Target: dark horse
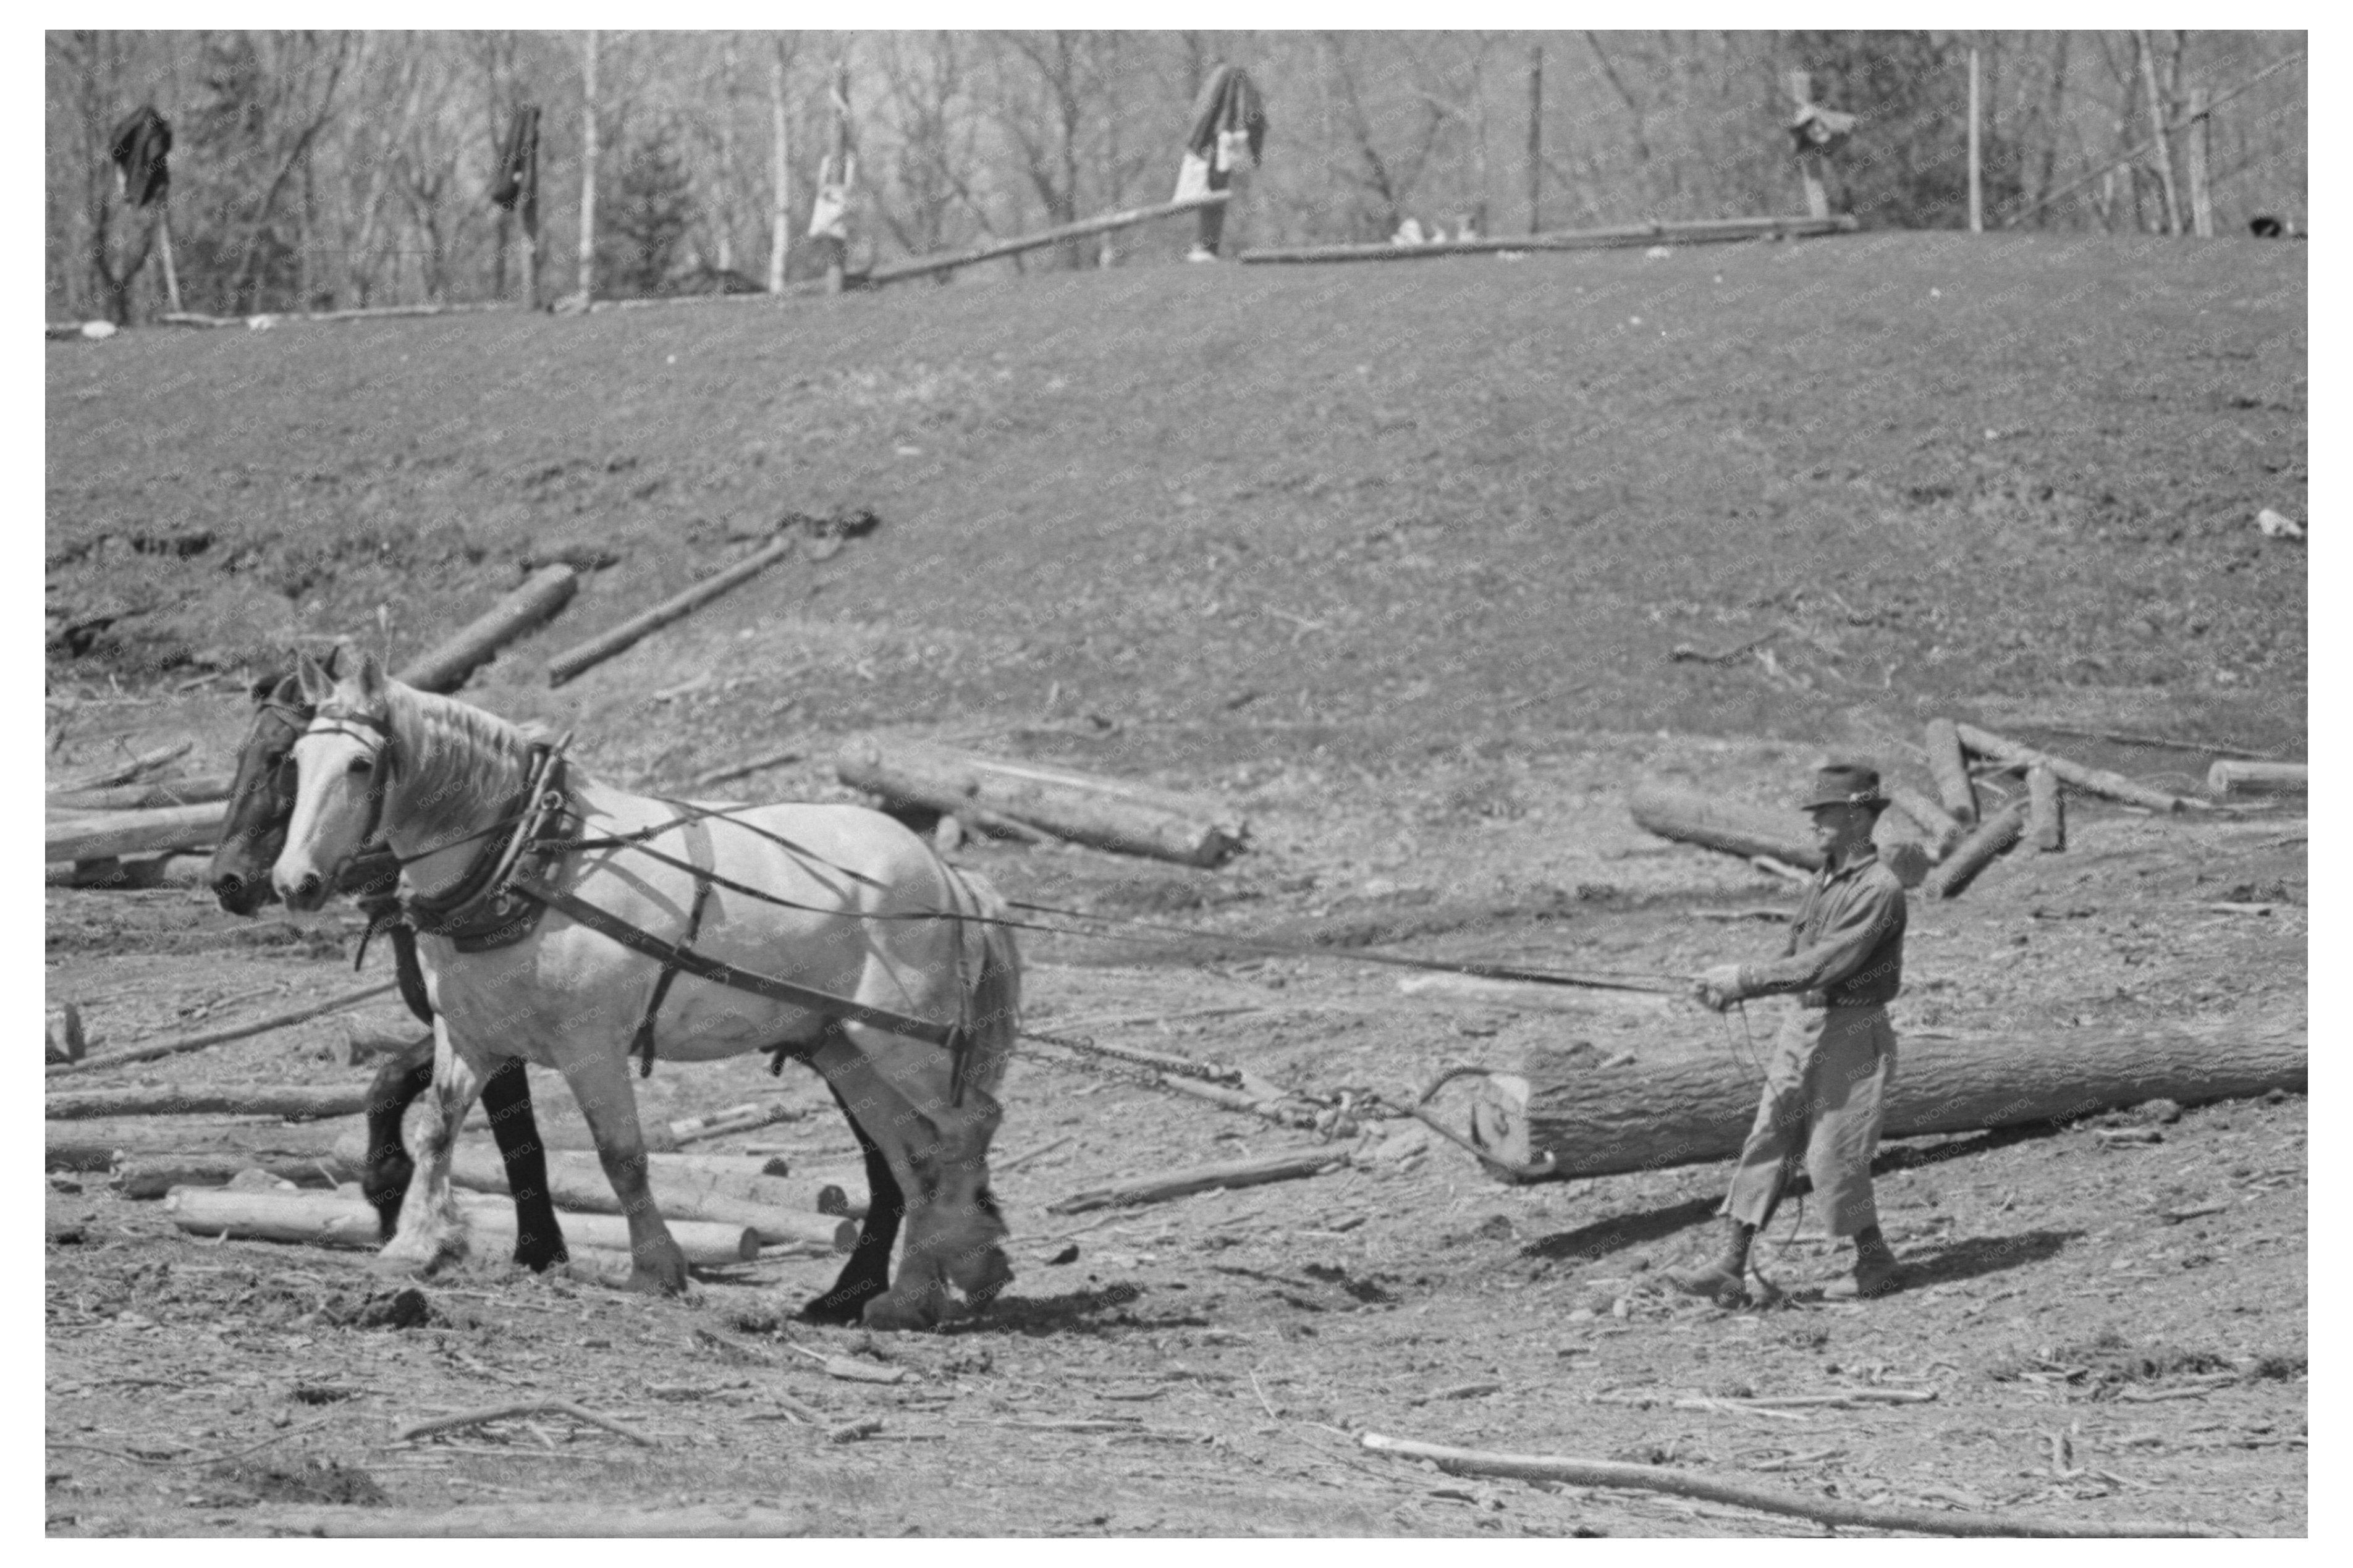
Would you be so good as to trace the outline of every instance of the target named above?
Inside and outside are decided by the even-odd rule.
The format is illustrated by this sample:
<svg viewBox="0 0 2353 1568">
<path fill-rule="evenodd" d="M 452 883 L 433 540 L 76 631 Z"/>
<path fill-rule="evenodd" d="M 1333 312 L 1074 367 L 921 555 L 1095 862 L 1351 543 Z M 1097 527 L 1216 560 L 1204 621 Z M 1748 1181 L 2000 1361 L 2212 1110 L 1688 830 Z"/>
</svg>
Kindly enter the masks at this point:
<svg viewBox="0 0 2353 1568">
<path fill-rule="evenodd" d="M 269 871 L 282 849 L 295 798 L 292 745 L 312 718 L 291 673 L 254 684 L 255 722 L 239 751 L 221 843 L 210 863 L 207 880 L 225 911 L 248 917 L 276 898 Z M 505 1168 L 518 1218 L 514 1260 L 538 1272 L 569 1258 L 551 1197 L 523 1061 L 506 1058 L 483 1086 L 482 1100 Z M 371 1086 L 367 1102 L 367 1152 L 361 1185 L 379 1218 L 380 1237 L 392 1239 L 414 1166 L 401 1141 L 405 1110 L 432 1083 L 433 1050 L 429 1037 L 421 1047 L 387 1060 Z M 338 889 L 359 897 L 364 910 L 389 902 L 398 869 L 387 851 L 364 856 L 346 873 Z M 403 924 L 390 926 L 403 999 L 422 1023 L 433 1019 L 415 956 L 413 934 Z"/>
</svg>

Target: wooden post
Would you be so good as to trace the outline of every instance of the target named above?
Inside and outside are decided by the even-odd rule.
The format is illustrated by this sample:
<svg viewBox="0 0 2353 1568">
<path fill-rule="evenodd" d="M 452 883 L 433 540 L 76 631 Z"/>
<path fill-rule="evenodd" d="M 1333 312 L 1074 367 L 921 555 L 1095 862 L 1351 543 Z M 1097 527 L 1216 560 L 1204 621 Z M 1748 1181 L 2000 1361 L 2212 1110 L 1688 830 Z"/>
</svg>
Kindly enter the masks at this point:
<svg viewBox="0 0 2353 1568">
<path fill-rule="evenodd" d="M 2198 238 L 2214 237 L 2214 223 L 2210 186 L 2211 117 L 2208 89 L 2199 88 L 2190 89 L 2189 103 L 2189 174 L 2193 231 Z"/>
<path fill-rule="evenodd" d="M 1980 123 L 1981 110 L 1981 72 L 1979 50 L 1973 46 L 1968 51 L 1968 226 L 1972 234 L 1983 232 Z"/>
<path fill-rule="evenodd" d="M 2030 766 L 2027 773 L 2030 799 L 2028 834 L 2037 849 L 2043 852 L 2057 852 L 2064 849 L 2064 819 L 2059 780 L 2048 764 L 2039 763 Z"/>
<path fill-rule="evenodd" d="M 791 219 L 789 178 L 786 45 L 781 35 L 775 41 L 775 58 L 771 65 L 773 188 L 771 241 L 766 284 L 771 294 L 782 293 L 786 283 Z"/>
<path fill-rule="evenodd" d="M 2150 121 L 2168 234 L 2179 238 L 2183 232 L 2165 117 L 2155 73 L 2155 53 L 2145 29 L 2137 33 Z"/>
<path fill-rule="evenodd" d="M 849 148 L 850 137 L 849 74 L 846 58 L 836 63 L 832 104 L 834 118 L 831 168 L 836 181 L 843 186 L 847 197 Z M 846 237 L 828 239 L 827 291 L 837 294 L 844 289 L 848 242 Z"/>
<path fill-rule="evenodd" d="M 734 157 L 734 126 L 733 96 L 736 70 L 735 34 L 732 31 L 723 34 L 718 110 L 720 121 L 717 152 L 716 197 L 712 204 L 717 230 L 715 247 L 715 265 L 723 274 L 733 270 L 731 187 Z M 725 292 L 725 283 L 723 278 L 720 291 Z"/>
<path fill-rule="evenodd" d="M 1528 74 L 1529 113 L 1527 146 L 1528 233 L 1532 236 L 1540 232 L 1540 196 L 1542 164 L 1542 45 L 1530 47 Z"/>
<path fill-rule="evenodd" d="M 1964 826 L 1975 825 L 1979 816 L 1957 729 L 1950 719 L 1938 718 L 1928 721 L 1924 730 L 1928 765 L 1946 812 Z"/>
<path fill-rule="evenodd" d="M 1810 216 L 1825 219 L 1831 214 L 1823 175 L 1822 160 L 1819 153 L 1809 151 L 1799 153 L 1799 159 Z M 1788 73 L 1788 88 L 1796 106 L 1802 108 L 1812 101 L 1810 71 L 1794 68 Z"/>
<path fill-rule="evenodd" d="M 596 116 L 597 92 L 598 34 L 594 28 L 586 31 L 584 78 L 584 126 L 582 190 L 577 280 L 579 296 L 584 306 L 593 298 L 595 265 L 595 217 L 596 163 L 598 148 Z"/>
</svg>

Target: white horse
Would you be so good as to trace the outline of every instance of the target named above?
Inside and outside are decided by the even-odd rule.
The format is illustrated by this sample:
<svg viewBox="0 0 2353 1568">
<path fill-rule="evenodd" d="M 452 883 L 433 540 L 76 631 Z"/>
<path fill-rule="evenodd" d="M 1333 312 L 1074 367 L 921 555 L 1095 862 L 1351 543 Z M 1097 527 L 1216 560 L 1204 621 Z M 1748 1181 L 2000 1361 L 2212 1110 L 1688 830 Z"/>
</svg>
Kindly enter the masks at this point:
<svg viewBox="0 0 2353 1568">
<path fill-rule="evenodd" d="M 685 1261 L 651 1199 L 629 1058 L 699 1062 L 763 1049 L 805 1060 L 829 1083 L 865 1152 L 871 1198 L 859 1242 L 835 1287 L 803 1308 L 810 1317 L 892 1328 L 934 1325 L 963 1299 L 984 1303 L 1011 1279 L 985 1161 L 1002 1110 L 995 1096 L 1018 1031 L 1019 961 L 1000 899 L 981 877 L 946 866 L 922 839 L 882 814 L 850 805 L 684 805 L 628 794 L 559 764 L 502 719 L 387 679 L 373 654 L 338 679 L 304 656 L 298 675 L 316 715 L 294 748 L 300 786 L 273 883 L 290 910 L 317 909 L 361 845 L 381 837 L 402 861 L 402 884 L 435 1016 L 438 1116 L 412 1152 L 417 1168 L 385 1258 L 427 1270 L 466 1249 L 465 1226 L 449 1193 L 452 1142 L 497 1057 L 514 1056 L 560 1071 L 582 1110 L 630 1228 L 633 1289 L 677 1291 L 685 1286 Z M 888 1264 L 902 1215 L 907 1237 L 895 1286 Z M 540 849 L 556 833 L 578 847 Z"/>
</svg>

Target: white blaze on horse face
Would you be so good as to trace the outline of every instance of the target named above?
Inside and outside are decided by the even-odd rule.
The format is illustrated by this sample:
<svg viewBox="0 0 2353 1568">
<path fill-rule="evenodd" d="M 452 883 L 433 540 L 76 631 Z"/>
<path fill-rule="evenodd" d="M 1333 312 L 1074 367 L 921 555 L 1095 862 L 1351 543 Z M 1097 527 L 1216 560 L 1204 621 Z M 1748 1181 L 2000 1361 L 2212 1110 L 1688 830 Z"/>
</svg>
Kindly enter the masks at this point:
<svg viewBox="0 0 2353 1568">
<path fill-rule="evenodd" d="M 360 849 L 370 815 L 371 794 L 377 786 L 375 744 L 343 726 L 314 729 L 298 739 L 292 750 L 299 775 L 295 802 L 284 847 L 271 875 L 279 895 L 290 910 L 306 911 L 319 909 L 332 889 L 337 876 Z"/>
</svg>

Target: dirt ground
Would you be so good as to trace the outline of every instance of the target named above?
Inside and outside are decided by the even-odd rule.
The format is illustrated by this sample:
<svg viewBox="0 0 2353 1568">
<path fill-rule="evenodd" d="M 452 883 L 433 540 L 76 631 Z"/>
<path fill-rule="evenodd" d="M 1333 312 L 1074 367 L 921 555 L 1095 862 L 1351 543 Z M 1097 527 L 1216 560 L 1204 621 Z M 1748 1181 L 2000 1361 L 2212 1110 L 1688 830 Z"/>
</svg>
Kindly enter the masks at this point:
<svg viewBox="0 0 2353 1568">
<path fill-rule="evenodd" d="M 557 624 L 468 687 L 487 707 L 575 729 L 589 766 L 654 789 L 779 745 L 801 755 L 735 787 L 769 798 L 841 798 L 830 751 L 869 725 L 1218 795 L 1249 816 L 1252 847 L 1220 871 L 982 842 L 958 851 L 1013 897 L 1324 950 L 1269 959 L 1232 943 L 1025 939 L 1030 1023 L 1242 1066 L 1303 1093 L 1408 1096 L 1449 1063 L 1504 1067 L 1567 1037 L 1637 1051 L 1739 1047 L 1740 1020 L 1642 998 L 1545 1006 L 1411 994 L 1350 948 L 1670 976 L 1769 950 L 1794 890 L 1740 861 L 1650 837 L 1626 816 L 1626 790 L 1655 776 L 1754 802 L 1787 800 L 1826 749 L 1861 752 L 1919 787 L 1918 718 L 1947 711 L 2179 788 L 2206 757 L 2058 732 L 2163 733 L 2305 754 L 2303 557 L 2252 529 L 2257 503 L 2304 513 L 2303 265 L 2264 248 L 2034 246 L 1866 238 L 1811 253 L 1863 324 L 1822 334 L 1788 247 L 1458 272 L 1459 296 L 1393 276 L 1189 271 L 1151 289 L 1227 289 L 1217 312 L 1171 325 L 1132 278 L 1036 279 L 712 324 L 711 310 L 164 338 L 50 351 L 48 534 L 52 775 L 185 736 L 190 773 L 223 767 L 244 726 L 245 650 L 342 631 L 408 655 L 481 609 L 533 551 L 590 539 L 620 554 Z M 1890 1143 L 1878 1191 L 1910 1289 L 1864 1306 L 1820 1300 L 1844 1260 L 1792 1205 L 1759 1249 L 1783 1303 L 1726 1313 L 1654 1283 L 1708 1240 L 1725 1164 L 1512 1188 L 1451 1146 L 1377 1120 L 1341 1173 L 1067 1218 L 1046 1205 L 1106 1179 L 1317 1143 L 1041 1044 L 1015 1061 L 997 1152 L 1018 1279 L 993 1311 L 935 1334 L 877 1336 L 793 1321 L 832 1264 L 763 1260 L 660 1301 L 484 1258 L 427 1281 L 377 1277 L 366 1254 L 193 1239 L 90 1173 L 49 1179 L 45 1280 L 47 1521 L 52 1536 L 269 1534 L 301 1528 L 304 1510 L 702 1505 L 811 1535 L 1764 1535 L 1820 1533 L 1804 1521 L 1641 1494 L 1460 1479 L 1360 1449 L 1356 1434 L 1641 1462 L 1842 1500 L 2300 1535 L 2308 1510 L 2306 1100 L 2195 1105 L 2134 1142 L 2078 1124 Z M 2307 876 L 2303 807 L 2170 820 L 2073 801 L 2065 853 L 2013 852 L 1951 902 L 1915 902 L 1897 1029 L 1922 1056 L 1943 1036 L 2305 1017 Z M 353 985 L 353 916 L 237 921 L 187 887 L 47 893 L 47 995 L 80 1003 L 97 1050 L 217 1026 Z M 750 547 L 731 527 L 777 504 L 873 504 L 884 526 L 822 566 L 783 569 L 555 694 L 537 679 L 544 658 Z M 353 1083 L 327 1019 L 89 1082 Z M 702 1147 L 782 1151 L 799 1173 L 855 1178 L 851 1140 L 815 1079 L 786 1071 L 804 1117 Z M 658 1071 L 638 1089 L 651 1118 L 778 1094 L 757 1058 Z M 543 1394 L 631 1425 L 651 1447 L 554 1415 L 398 1441 L 407 1423 Z M 1865 1388 L 1933 1391 L 1931 1401 L 1790 1412 L 1688 1401 Z M 534 1074 L 541 1121 L 559 1147 L 586 1136 L 560 1083 Z M 895 1384 L 829 1375 L 826 1354 L 901 1369 Z M 1365 319 L 1390 329 L 1377 347 L 1331 334 Z M 1725 664 L 1674 658 L 1772 639 Z"/>
</svg>

